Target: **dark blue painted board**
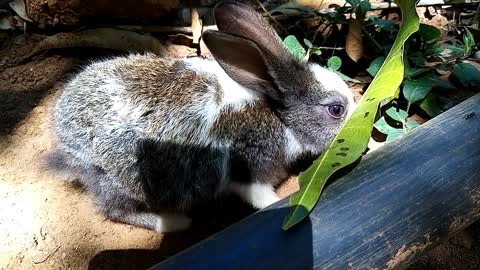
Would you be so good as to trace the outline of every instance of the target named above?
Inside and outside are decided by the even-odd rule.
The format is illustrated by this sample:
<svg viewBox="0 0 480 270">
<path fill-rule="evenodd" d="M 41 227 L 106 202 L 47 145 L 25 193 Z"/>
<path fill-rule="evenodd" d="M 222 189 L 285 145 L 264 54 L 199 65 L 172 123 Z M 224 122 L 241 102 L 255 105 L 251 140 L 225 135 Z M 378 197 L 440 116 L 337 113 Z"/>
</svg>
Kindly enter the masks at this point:
<svg viewBox="0 0 480 270">
<path fill-rule="evenodd" d="M 407 135 L 364 157 L 354 170 L 328 187 L 308 219 L 291 230 L 283 231 L 280 226 L 287 212 L 287 199 L 253 215 L 181 253 L 152 268 L 157 270 L 174 269 L 240 269 L 244 270 L 267 269 L 401 269 L 452 234 L 462 229 L 480 218 L 480 94 L 470 99 L 423 125 Z"/>
</svg>

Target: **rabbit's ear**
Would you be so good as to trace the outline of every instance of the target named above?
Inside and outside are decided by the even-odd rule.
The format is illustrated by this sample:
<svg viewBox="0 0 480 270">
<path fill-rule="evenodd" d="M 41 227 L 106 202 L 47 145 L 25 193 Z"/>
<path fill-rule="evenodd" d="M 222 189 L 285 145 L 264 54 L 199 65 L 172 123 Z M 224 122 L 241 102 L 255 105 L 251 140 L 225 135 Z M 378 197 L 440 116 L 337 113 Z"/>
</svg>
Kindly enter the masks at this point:
<svg viewBox="0 0 480 270">
<path fill-rule="evenodd" d="M 307 65 L 297 62 L 290 53 L 278 35 L 265 18 L 250 5 L 236 1 L 227 0 L 222 3 L 218 4 L 214 10 L 215 19 L 220 32 L 236 36 L 252 42 L 260 53 L 264 61 L 264 65 L 271 79 L 277 90 L 276 94 L 283 99 L 288 96 L 295 96 L 302 95 L 308 88 L 304 86 L 315 80 Z"/>
<path fill-rule="evenodd" d="M 267 64 L 261 51 L 256 44 L 251 41 L 228 34 L 215 31 L 205 31 L 202 36 L 203 40 L 216 60 L 228 75 L 239 84 L 250 89 L 258 91 L 268 96 L 273 99 L 278 100 L 279 96 L 272 82 L 272 79 L 268 72 Z"/>
<path fill-rule="evenodd" d="M 240 1 L 230 1 L 226 0 L 215 7 L 214 11 L 214 15 L 219 31 L 245 38 L 254 42 L 268 58 L 267 60 L 275 61 L 274 65 L 288 65 L 295 61 L 283 44 L 281 39 L 266 19 L 250 5 L 243 3 Z"/>
</svg>

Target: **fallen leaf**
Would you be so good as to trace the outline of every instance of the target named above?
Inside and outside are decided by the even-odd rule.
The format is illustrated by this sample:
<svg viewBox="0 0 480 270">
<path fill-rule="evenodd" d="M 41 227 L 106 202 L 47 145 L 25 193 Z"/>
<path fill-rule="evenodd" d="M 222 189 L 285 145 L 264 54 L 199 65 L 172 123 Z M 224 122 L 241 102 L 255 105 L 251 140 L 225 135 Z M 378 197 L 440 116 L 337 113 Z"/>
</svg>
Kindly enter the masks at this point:
<svg viewBox="0 0 480 270">
<path fill-rule="evenodd" d="M 363 53 L 362 32 L 362 28 L 361 23 L 359 20 L 355 19 L 350 21 L 348 33 L 346 39 L 346 51 L 349 57 L 355 62 L 356 62 L 362 57 Z"/>
<path fill-rule="evenodd" d="M 28 16 L 26 12 L 25 3 L 23 0 L 15 0 L 11 2 L 10 1 L 9 5 L 15 12 L 19 17 L 26 21 L 31 22 L 33 21 L 28 17 Z"/>
<path fill-rule="evenodd" d="M 414 121 L 421 125 L 422 124 L 428 121 L 426 120 L 428 119 L 426 119 L 422 117 L 417 114 L 414 114 L 410 116 L 407 119 L 410 121 Z"/>
<path fill-rule="evenodd" d="M 78 32 L 64 33 L 60 33 L 50 36 L 38 43 L 34 49 L 27 57 L 27 58 L 44 51 L 61 48 L 86 47 L 92 47 L 112 49 L 131 52 L 151 52 L 160 55 L 165 55 L 165 47 L 154 37 L 130 31 L 107 28 L 98 28 Z"/>
<path fill-rule="evenodd" d="M 305 6 L 312 9 L 327 8 L 333 5 L 343 6 L 345 3 L 345 1 L 343 0 L 296 0 L 295 2 L 300 5 Z"/>
</svg>

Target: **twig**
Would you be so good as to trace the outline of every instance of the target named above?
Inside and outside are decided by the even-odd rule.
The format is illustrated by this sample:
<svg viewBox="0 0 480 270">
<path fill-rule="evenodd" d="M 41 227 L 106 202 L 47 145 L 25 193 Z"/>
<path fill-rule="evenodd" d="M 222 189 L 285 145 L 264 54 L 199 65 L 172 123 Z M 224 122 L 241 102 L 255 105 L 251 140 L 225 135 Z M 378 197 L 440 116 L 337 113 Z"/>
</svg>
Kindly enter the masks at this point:
<svg viewBox="0 0 480 270">
<path fill-rule="evenodd" d="M 262 10 L 266 13 L 269 18 L 273 21 L 281 28 L 283 32 L 288 33 L 288 30 L 287 29 L 283 27 L 283 25 L 278 22 L 266 9 L 262 3 L 258 0 L 256 0 L 257 2 L 260 6 Z"/>
<path fill-rule="evenodd" d="M 321 28 L 323 24 L 322 25 L 323 21 L 317 28 L 317 29 L 314 34 L 312 38 L 312 43 L 315 43 L 316 38 L 320 31 L 320 36 L 321 34 L 323 38 L 323 34 L 327 27 L 328 28 L 332 27 L 333 26 L 329 25 L 326 26 L 322 28 L 324 29 L 319 29 Z"/>
<path fill-rule="evenodd" d="M 319 46 L 321 47 L 316 47 L 320 49 L 331 50 L 343 50 L 346 48 L 342 47 L 327 47 Z"/>
<path fill-rule="evenodd" d="M 333 25 L 330 25 L 330 27 L 325 28 L 324 31 L 322 31 L 322 36 L 323 34 L 323 33 L 326 29 L 327 30 L 327 34 L 326 32 L 325 36 L 328 37 L 332 34 L 333 30 Z M 322 44 L 325 44 L 326 40 L 327 39 L 323 39 L 322 42 Z"/>
<path fill-rule="evenodd" d="M 384 50 L 381 45 L 377 42 L 365 28 L 366 27 L 362 26 L 362 30 L 366 35 L 374 44 L 380 51 L 384 52 Z"/>
<path fill-rule="evenodd" d="M 119 29 L 133 31 L 139 31 L 153 33 L 174 33 L 193 34 L 192 29 L 189 25 L 189 27 L 179 27 L 161 26 L 157 26 L 153 25 L 149 26 L 131 25 L 115 25 L 114 27 Z M 215 25 L 202 25 L 203 30 L 218 30 L 217 26 Z M 110 25 L 102 24 L 104 25 L 99 25 L 99 27 L 112 27 L 114 26 Z"/>
<path fill-rule="evenodd" d="M 42 259 L 37 261 L 38 260 L 33 260 L 33 263 L 36 264 L 40 264 L 46 262 L 53 254 L 59 250 L 60 246 L 57 246 L 57 247 L 45 256 L 46 257 Z"/>
</svg>

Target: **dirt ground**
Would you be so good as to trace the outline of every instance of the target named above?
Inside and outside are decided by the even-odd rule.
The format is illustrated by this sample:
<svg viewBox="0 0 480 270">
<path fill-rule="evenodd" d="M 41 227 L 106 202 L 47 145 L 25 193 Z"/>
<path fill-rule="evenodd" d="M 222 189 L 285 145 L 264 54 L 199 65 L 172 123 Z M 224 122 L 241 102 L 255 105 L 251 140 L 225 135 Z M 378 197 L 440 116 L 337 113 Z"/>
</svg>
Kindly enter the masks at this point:
<svg viewBox="0 0 480 270">
<path fill-rule="evenodd" d="M 77 50 L 59 50 L 40 55 L 25 63 L 12 66 L 16 58 L 30 51 L 41 36 L 26 37 L 9 35 L 0 37 L 0 41 L 7 40 L 0 49 L 0 240 L 0 269 L 144 269 L 155 264 L 253 212 L 251 208 L 235 197 L 224 198 L 222 202 L 209 202 L 194 212 L 192 228 L 184 232 L 165 235 L 106 220 L 96 212 L 90 197 L 79 189 L 68 185 L 57 175 L 41 166 L 43 158 L 52 148 L 52 136 L 50 132 L 50 108 L 55 98 L 62 90 L 62 82 L 81 67 L 87 60 L 104 55 L 105 51 Z M 480 259 L 480 225 L 476 224 L 434 250 L 409 269 L 479 269 Z M 278 191 L 284 197 L 297 188 L 295 181 L 291 180 Z"/>
</svg>

